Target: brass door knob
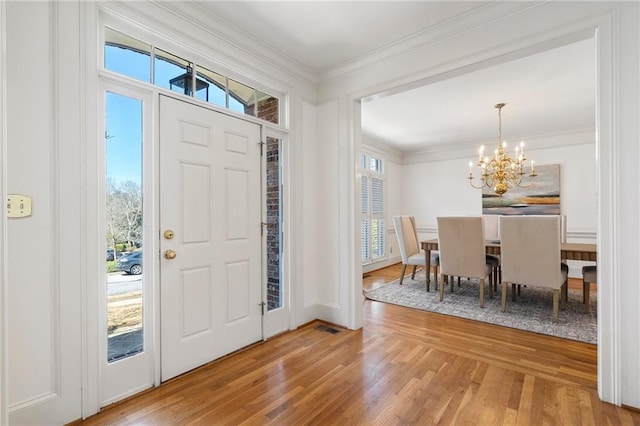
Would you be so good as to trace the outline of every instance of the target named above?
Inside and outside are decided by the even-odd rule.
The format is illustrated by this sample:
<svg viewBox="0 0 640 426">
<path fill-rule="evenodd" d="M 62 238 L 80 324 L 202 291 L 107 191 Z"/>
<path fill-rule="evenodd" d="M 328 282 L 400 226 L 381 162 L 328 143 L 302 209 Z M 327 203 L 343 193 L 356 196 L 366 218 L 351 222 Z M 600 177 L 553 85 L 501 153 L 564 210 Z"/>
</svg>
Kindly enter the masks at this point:
<svg viewBox="0 0 640 426">
<path fill-rule="evenodd" d="M 164 231 L 164 238 L 169 240 L 173 238 L 174 236 L 174 232 L 170 229 L 168 229 Z"/>
<path fill-rule="evenodd" d="M 171 250 L 166 250 L 164 254 L 165 259 L 170 260 L 175 259 L 176 255 L 177 255 L 175 251 Z"/>
</svg>

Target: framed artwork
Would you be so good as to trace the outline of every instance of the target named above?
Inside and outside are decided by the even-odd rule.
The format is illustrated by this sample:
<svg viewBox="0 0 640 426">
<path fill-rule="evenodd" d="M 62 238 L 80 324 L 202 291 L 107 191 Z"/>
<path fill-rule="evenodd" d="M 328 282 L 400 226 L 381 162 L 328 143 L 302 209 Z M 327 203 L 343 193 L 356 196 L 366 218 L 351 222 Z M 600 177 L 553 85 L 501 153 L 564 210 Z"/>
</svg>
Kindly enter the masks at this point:
<svg viewBox="0 0 640 426">
<path fill-rule="evenodd" d="M 553 165 L 536 165 L 537 176 L 531 185 L 523 188 L 519 187 L 511 188 L 501 198 L 490 188 L 482 188 L 482 200 L 483 214 L 510 215 L 561 215 L 560 196 L 560 164 Z M 528 176 L 524 175 L 523 182 L 529 182 Z"/>
</svg>

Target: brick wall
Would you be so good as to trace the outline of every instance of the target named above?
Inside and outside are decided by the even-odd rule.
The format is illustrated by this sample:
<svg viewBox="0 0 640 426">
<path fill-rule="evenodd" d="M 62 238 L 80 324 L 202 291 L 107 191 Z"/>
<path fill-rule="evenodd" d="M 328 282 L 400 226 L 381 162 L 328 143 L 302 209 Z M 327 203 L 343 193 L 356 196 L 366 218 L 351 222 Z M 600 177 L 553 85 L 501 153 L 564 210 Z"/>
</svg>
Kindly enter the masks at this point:
<svg viewBox="0 0 640 426">
<path fill-rule="evenodd" d="M 271 310 L 281 306 L 280 263 L 281 234 L 280 223 L 281 210 L 280 191 L 279 140 L 272 138 L 267 138 L 266 147 L 266 192 L 267 248 L 267 309 Z"/>
</svg>

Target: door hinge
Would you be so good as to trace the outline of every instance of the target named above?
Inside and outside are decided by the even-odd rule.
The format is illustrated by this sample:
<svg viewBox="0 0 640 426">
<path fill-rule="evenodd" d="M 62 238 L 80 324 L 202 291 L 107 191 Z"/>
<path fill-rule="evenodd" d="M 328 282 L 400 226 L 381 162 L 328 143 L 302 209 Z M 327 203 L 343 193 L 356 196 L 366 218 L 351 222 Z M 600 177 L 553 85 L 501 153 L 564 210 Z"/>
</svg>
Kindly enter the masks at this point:
<svg viewBox="0 0 640 426">
<path fill-rule="evenodd" d="M 261 222 L 261 236 L 263 236 L 265 231 L 266 226 L 267 228 L 267 223 L 265 222 Z"/>
<path fill-rule="evenodd" d="M 260 147 L 260 155 L 263 156 L 263 151 L 265 143 L 266 142 L 261 141 L 258 143 Z"/>
<path fill-rule="evenodd" d="M 266 304 L 265 302 L 261 302 L 257 305 L 261 307 L 262 315 L 263 317 L 265 313 L 265 308 Z"/>
</svg>

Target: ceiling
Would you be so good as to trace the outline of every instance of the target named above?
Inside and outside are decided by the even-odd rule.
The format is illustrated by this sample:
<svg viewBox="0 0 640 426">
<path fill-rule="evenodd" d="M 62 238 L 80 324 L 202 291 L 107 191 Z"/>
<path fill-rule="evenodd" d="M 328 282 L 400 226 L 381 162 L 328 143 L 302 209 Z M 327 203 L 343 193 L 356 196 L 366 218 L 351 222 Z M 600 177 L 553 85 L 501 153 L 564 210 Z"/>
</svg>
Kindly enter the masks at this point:
<svg viewBox="0 0 640 426">
<path fill-rule="evenodd" d="M 497 139 L 498 116 L 494 104 L 501 102 L 507 103 L 502 112 L 504 137 L 518 139 L 595 128 L 596 54 L 594 39 L 589 39 L 384 97 L 374 96 L 362 104 L 362 128 L 364 134 L 389 145 L 401 152 L 418 152 L 435 148 L 477 144 Z M 427 1 L 341 1 L 210 1 L 200 3 L 209 10 L 255 39 L 319 75 L 342 65 L 398 44 L 407 43 L 411 38 L 485 6 L 489 2 Z"/>
</svg>

